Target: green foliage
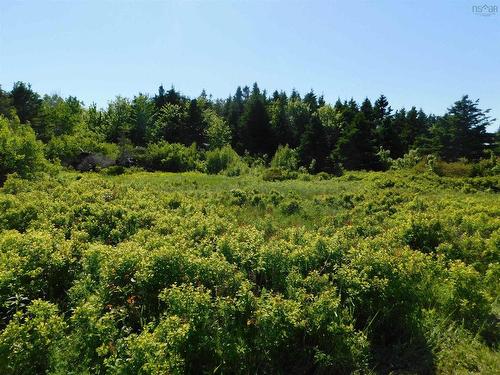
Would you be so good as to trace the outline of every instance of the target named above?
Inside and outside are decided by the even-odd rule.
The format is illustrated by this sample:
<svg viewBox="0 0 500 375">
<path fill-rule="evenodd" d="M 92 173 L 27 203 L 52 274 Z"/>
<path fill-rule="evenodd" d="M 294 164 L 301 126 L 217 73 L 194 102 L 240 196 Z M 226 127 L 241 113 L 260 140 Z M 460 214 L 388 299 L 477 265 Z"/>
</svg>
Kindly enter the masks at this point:
<svg viewBox="0 0 500 375">
<path fill-rule="evenodd" d="M 482 156 L 482 152 L 489 141 L 489 137 L 486 132 L 486 128 L 493 122 L 488 114 L 491 110 L 481 110 L 479 107 L 479 100 L 474 101 L 469 99 L 468 95 L 464 95 L 459 101 L 455 102 L 453 106 L 449 109 L 446 115 L 441 118 L 432 126 L 430 130 L 433 141 L 434 151 L 438 153 L 444 160 L 453 161 L 461 157 L 473 160 L 477 160 Z"/>
<path fill-rule="evenodd" d="M 500 174 L 500 157 L 496 156 L 492 151 L 489 158 L 480 160 L 479 162 L 474 164 L 471 172 L 473 177 L 480 176 L 494 176 Z"/>
<path fill-rule="evenodd" d="M 229 146 L 224 146 L 224 147 L 206 152 L 206 169 L 209 174 L 213 174 L 222 173 L 228 176 L 237 176 L 245 173 L 248 167 L 242 160 L 236 152 Z"/>
<path fill-rule="evenodd" d="M 43 154 L 43 144 L 36 140 L 33 130 L 27 125 L 23 125 L 14 120 L 10 121 L 5 118 L 0 116 L 0 183 L 3 182 L 7 174 L 12 173 L 18 173 L 21 177 L 26 178 L 34 177 L 37 172 L 43 171 L 46 167 L 46 161 Z"/>
<path fill-rule="evenodd" d="M 140 93 L 131 99 L 118 96 L 104 109 L 98 109 L 95 104 L 86 109 L 76 97 L 61 98 L 57 95 L 40 97 L 27 83 L 16 82 L 10 92 L 0 91 L 0 114 L 11 120 L 19 117 L 21 123 L 30 124 L 38 139 L 47 144 L 47 156 L 51 160 L 76 167 L 81 161 L 80 155 L 84 153 L 99 154 L 110 162 L 129 167 L 137 163 L 136 154 L 140 154 L 146 145 L 164 142 L 188 146 L 194 143 L 200 148 L 213 150 L 230 146 L 242 156 L 250 167 L 254 167 L 250 159 L 263 159 L 266 166 L 281 144 L 289 147 L 279 151 L 272 167 L 291 171 L 301 166 L 315 174 L 320 172 L 341 175 L 344 170 L 379 170 L 412 168 L 420 155 L 433 155 L 446 162 L 456 162 L 463 158 L 477 164 L 471 173 L 452 171 L 441 175 L 495 175 L 499 169 L 480 160 L 489 152 L 497 154 L 499 135 L 486 132 L 494 121 L 489 116 L 489 110 L 480 110 L 478 100 L 474 101 L 465 95 L 442 116 L 426 115 L 422 110 L 402 108 L 393 112 L 387 98 L 382 94 L 373 104 L 367 97 L 359 104 L 353 99 L 331 105 L 311 91 L 302 97 L 294 89 L 290 95 L 276 91 L 270 96 L 255 83 L 251 89 L 247 86 L 237 88 L 235 94 L 225 99 L 213 99 L 204 92 L 199 97 L 191 99 L 176 91 L 174 87 L 166 91 L 161 85 L 156 96 Z M 87 163 L 78 170 L 95 170 L 95 163 Z M 163 166 L 149 164 L 149 170 L 165 170 Z M 116 145 L 119 149 L 119 158 L 111 156 Z M 253 174 L 261 174 L 264 166 L 258 165 Z"/>
<path fill-rule="evenodd" d="M 198 154 L 195 143 L 189 147 L 176 143 L 159 142 L 148 145 L 143 155 L 140 155 L 139 162 L 143 167 L 149 170 L 157 170 L 175 172 L 179 172 L 191 170 L 195 170 L 198 166 L 199 162 L 198 158 Z"/>
<path fill-rule="evenodd" d="M 428 172 L 428 160 L 437 169 L 441 161 L 426 156 L 414 168 L 379 172 L 350 172 L 336 179 L 324 172 L 313 175 L 276 168 L 229 177 L 243 162 L 229 146 L 202 153 L 179 144 L 150 144 L 138 161 L 151 168 L 191 170 L 212 165 L 213 174 L 147 172 L 115 167 L 96 173 L 65 172 L 31 181 L 10 175 L 0 192 L 0 372 L 8 374 L 49 373 L 53 374 L 262 373 L 431 373 L 478 372 L 493 373 L 498 366 L 498 280 L 500 273 L 499 176 L 447 177 Z M 262 159 L 249 158 L 257 171 L 264 168 Z M 315 106 L 315 98 L 308 94 L 308 106 Z"/>
<path fill-rule="evenodd" d="M 238 88 L 228 100 L 213 100 L 204 93 L 194 100 L 161 86 L 154 97 L 140 94 L 131 101 L 118 97 L 104 110 L 86 108 L 75 98 L 46 97 L 42 99 L 28 85 L 17 82 L 11 92 L 0 91 L 0 181 L 5 182 L 0 191 L 0 374 L 70 374 L 331 373 L 494 373 L 498 366 L 498 315 L 500 247 L 498 138 L 485 132 L 491 121 L 466 95 L 441 118 L 414 109 L 393 111 L 383 95 L 372 104 L 367 98 L 359 105 L 353 100 L 328 105 L 312 91 L 305 95 L 261 92 L 258 86 Z M 101 154 L 117 162 L 100 173 L 77 174 L 70 171 L 30 178 L 48 168 L 43 152 L 49 160 L 69 165 L 79 164 L 82 155 Z M 385 172 L 350 172 L 341 177 L 343 169 L 389 169 Z M 133 165 L 152 171 L 187 173 L 148 173 Z"/>
<path fill-rule="evenodd" d="M 417 149 L 412 149 L 402 157 L 391 161 L 391 166 L 390 164 L 391 169 L 409 169 L 415 167 L 422 159 L 420 155 L 419 154 L 419 150 Z"/>
<path fill-rule="evenodd" d="M 40 95 L 33 91 L 30 84 L 18 81 L 14 83 L 13 87 L 10 93 L 11 102 L 21 123 L 25 124 L 29 123 L 34 127 L 39 120 L 39 119 L 42 102 Z"/>
<path fill-rule="evenodd" d="M 58 160 L 65 165 L 72 165 L 79 161 L 80 156 L 83 152 L 88 153 L 99 153 L 112 160 L 117 160 L 119 153 L 119 149 L 117 145 L 112 143 L 107 143 L 100 140 L 98 135 L 81 128 L 72 134 L 54 137 L 48 142 L 45 148 L 45 154 L 48 159 L 52 161 L 56 161 Z"/>
<path fill-rule="evenodd" d="M 0 334 L 0 370 L 2 374 L 36 374 L 45 373 L 49 368 L 51 361 L 51 356 L 54 348 L 64 335 L 66 325 L 62 317 L 58 314 L 58 310 L 56 306 L 48 302 L 40 300 L 35 300 L 27 308 L 25 313 L 21 312 L 17 312 L 7 326 Z"/>
<path fill-rule="evenodd" d="M 241 131 L 244 150 L 247 150 L 253 154 L 257 154 L 261 155 L 266 154 L 268 155 L 274 152 L 272 129 L 270 123 L 269 115 L 266 108 L 265 96 L 260 91 L 257 84 L 255 82 L 250 96 L 244 106 L 243 112 L 241 116 Z"/>
<path fill-rule="evenodd" d="M 438 160 L 440 161 L 435 162 L 433 166 L 433 172 L 440 176 L 453 177 L 470 177 L 473 173 L 473 165 L 463 162 L 458 162 L 448 163 L 444 161 Z"/>
<path fill-rule="evenodd" d="M 290 179 L 295 179 L 298 177 L 298 173 L 294 171 L 290 171 L 285 169 L 279 168 L 267 168 L 263 173 L 262 177 L 264 181 L 282 181 Z"/>
<path fill-rule="evenodd" d="M 155 121 L 154 125 L 147 129 L 146 138 L 148 143 L 158 142 L 160 140 L 164 140 L 173 143 L 181 143 L 184 139 L 184 134 L 186 117 L 187 115 L 182 106 L 178 104 L 174 104 L 166 103 L 160 110 Z"/>
<path fill-rule="evenodd" d="M 212 149 L 218 149 L 222 148 L 231 144 L 232 137 L 231 130 L 229 126 L 224 119 L 217 115 L 216 112 L 210 109 L 206 109 L 203 113 L 204 120 L 206 124 L 206 135 L 209 146 Z"/>
<path fill-rule="evenodd" d="M 279 146 L 271 161 L 271 167 L 276 168 L 280 168 L 289 171 L 294 171 L 298 169 L 298 165 L 299 161 L 298 154 L 296 150 L 292 149 L 287 145 L 283 146 Z"/>
<path fill-rule="evenodd" d="M 134 145 L 143 146 L 146 144 L 147 130 L 152 127 L 154 123 L 154 104 L 147 95 L 140 94 L 134 98 L 131 104 L 131 122 L 130 139 Z"/>
</svg>

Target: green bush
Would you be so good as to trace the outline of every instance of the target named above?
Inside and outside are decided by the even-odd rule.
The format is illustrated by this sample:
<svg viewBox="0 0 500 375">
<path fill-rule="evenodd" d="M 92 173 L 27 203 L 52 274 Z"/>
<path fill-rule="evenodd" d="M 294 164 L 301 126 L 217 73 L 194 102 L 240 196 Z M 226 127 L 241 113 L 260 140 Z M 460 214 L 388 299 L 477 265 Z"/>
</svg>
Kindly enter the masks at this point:
<svg viewBox="0 0 500 375">
<path fill-rule="evenodd" d="M 139 164 L 148 170 L 155 170 L 173 172 L 181 172 L 195 170 L 199 167 L 199 156 L 195 144 L 189 147 L 176 143 L 168 143 L 163 141 L 158 143 L 149 144 L 138 160 Z"/>
<path fill-rule="evenodd" d="M 206 169 L 209 174 L 215 174 L 222 173 L 228 176 L 237 176 L 245 172 L 248 168 L 237 153 L 229 146 L 224 146 L 223 148 L 211 150 L 206 152 Z"/>
<path fill-rule="evenodd" d="M 410 149 L 407 154 L 404 154 L 402 158 L 394 159 L 396 160 L 391 160 L 390 167 L 392 169 L 398 170 L 401 169 L 410 169 L 416 166 L 422 159 L 422 158 L 419 154 L 419 150 L 417 149 Z"/>
<path fill-rule="evenodd" d="M 47 164 L 43 152 L 43 144 L 36 140 L 35 134 L 29 125 L 23 125 L 14 120 L 10 121 L 0 115 L 0 185 L 2 185 L 7 175 L 11 173 L 16 173 L 23 178 L 29 178 L 35 176 L 36 173 L 47 169 Z"/>
<path fill-rule="evenodd" d="M 496 156 L 492 153 L 488 159 L 483 159 L 473 165 L 472 170 L 472 177 L 483 176 L 494 176 L 500 174 L 500 157 Z"/>
<path fill-rule="evenodd" d="M 463 162 L 459 162 L 449 163 L 442 161 L 438 161 L 435 166 L 435 173 L 440 176 L 449 177 L 469 177 L 472 175 L 473 167 L 472 165 Z"/>
<path fill-rule="evenodd" d="M 67 172 L 28 181 L 11 175 L 0 192 L 0 374 L 48 373 L 62 374 L 307 373 L 330 374 L 410 373 L 414 374 L 466 372 L 494 373 L 498 365 L 498 296 L 500 232 L 498 192 L 500 188 L 498 176 L 466 178 L 442 178 L 433 173 L 412 173 L 408 171 L 358 172 L 319 183 L 319 175 L 307 180 L 262 182 L 262 176 L 249 174 L 236 178 L 195 173 L 149 173 L 128 171 L 121 175 Z M 299 173 L 277 169 L 284 174 Z"/>
<path fill-rule="evenodd" d="M 282 181 L 287 180 L 294 179 L 298 178 L 299 174 L 298 173 L 294 171 L 290 171 L 279 168 L 267 168 L 264 172 L 262 176 L 262 177 L 264 181 Z"/>
<path fill-rule="evenodd" d="M 73 134 L 54 137 L 47 143 L 45 151 L 46 156 L 49 160 L 54 161 L 59 160 L 64 165 L 72 165 L 78 162 L 81 154 L 84 153 L 95 153 L 101 154 L 112 160 L 116 160 L 119 154 L 119 150 L 116 144 L 102 142 L 97 135 L 90 132 L 85 132 L 81 131 Z"/>
<path fill-rule="evenodd" d="M 48 372 L 51 361 L 51 356 L 58 342 L 64 335 L 66 325 L 62 317 L 58 314 L 58 310 L 56 306 L 48 302 L 40 300 L 35 300 L 27 309 L 25 313 L 20 311 L 16 313 L 5 329 L 0 333 L 0 372 L 3 374 L 21 375 L 42 374 Z"/>
<path fill-rule="evenodd" d="M 285 170 L 290 171 L 297 171 L 299 164 L 299 157 L 298 153 L 295 149 L 291 149 L 288 145 L 282 146 L 280 145 L 278 148 L 271 161 L 271 167 Z"/>
<path fill-rule="evenodd" d="M 125 167 L 124 167 L 120 165 L 116 165 L 112 166 L 102 169 L 101 172 L 107 175 L 114 176 L 120 175 L 124 174 L 126 170 Z"/>
</svg>

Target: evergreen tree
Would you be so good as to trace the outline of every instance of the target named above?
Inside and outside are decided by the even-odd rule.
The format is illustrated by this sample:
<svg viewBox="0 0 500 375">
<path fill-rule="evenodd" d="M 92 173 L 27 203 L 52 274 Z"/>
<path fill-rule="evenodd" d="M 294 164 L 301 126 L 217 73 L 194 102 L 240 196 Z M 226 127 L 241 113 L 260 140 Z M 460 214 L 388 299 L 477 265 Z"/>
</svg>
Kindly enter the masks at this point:
<svg viewBox="0 0 500 375">
<path fill-rule="evenodd" d="M 187 145 L 194 143 L 201 145 L 205 142 L 204 132 L 205 132 L 203 119 L 202 110 L 199 105 L 197 99 L 192 99 L 194 100 L 189 101 L 189 106 L 187 112 L 187 119 L 186 128 L 183 137 L 183 143 Z"/>
<path fill-rule="evenodd" d="M 176 105 L 181 105 L 182 99 L 183 99 L 179 92 L 177 92 L 173 86 L 167 92 L 165 96 L 166 103 Z"/>
<path fill-rule="evenodd" d="M 155 104 L 157 110 L 160 110 L 167 102 L 167 100 L 164 87 L 162 86 L 164 85 L 160 85 L 158 89 L 158 94 L 154 96 L 153 100 Z"/>
<path fill-rule="evenodd" d="M 284 92 L 280 93 L 276 91 L 273 95 L 273 100 L 269 106 L 270 119 L 272 130 L 275 136 L 276 144 L 275 146 L 280 145 L 293 144 L 293 136 L 292 131 L 287 113 L 287 97 Z"/>
<path fill-rule="evenodd" d="M 366 120 L 373 121 L 374 119 L 374 109 L 372 105 L 370 100 L 367 98 L 365 98 L 361 105 L 360 110 L 364 115 Z"/>
<path fill-rule="evenodd" d="M 304 96 L 303 102 L 310 107 L 309 108 L 309 109 L 311 113 L 317 111 L 318 107 L 319 107 L 316 95 L 315 95 L 313 90 L 312 90 Z"/>
<path fill-rule="evenodd" d="M 399 158 L 403 156 L 406 150 L 406 149 L 403 143 L 403 133 L 405 128 L 407 127 L 406 122 L 406 111 L 403 107 L 402 109 L 396 111 L 394 115 L 391 119 L 389 131 L 390 131 L 388 138 L 387 144 L 389 145 L 390 154 L 392 158 Z"/>
<path fill-rule="evenodd" d="M 232 144 L 235 149 L 241 152 L 243 151 L 242 134 L 240 126 L 241 122 L 241 117 L 243 113 L 244 109 L 244 95 L 242 90 L 239 85 L 233 97 L 228 98 L 225 113 L 226 118 L 232 134 Z"/>
<path fill-rule="evenodd" d="M 148 129 L 154 124 L 155 106 L 155 102 L 150 99 L 147 95 L 141 94 L 135 96 L 131 105 L 132 109 L 131 118 L 130 140 L 136 145 L 141 146 L 146 146 L 146 136 Z"/>
<path fill-rule="evenodd" d="M 456 102 L 440 120 L 432 127 L 431 132 L 432 142 L 435 149 L 443 159 L 452 161 L 462 157 L 473 160 L 477 160 L 481 157 L 490 139 L 485 129 L 494 121 L 488 116 L 490 109 L 484 110 L 479 109 L 479 100 L 473 101 L 469 99 L 468 95 L 464 95 L 460 100 Z"/>
<path fill-rule="evenodd" d="M 336 109 L 329 104 L 325 104 L 318 109 L 318 114 L 326 135 L 327 143 L 330 150 L 334 149 L 337 142 L 340 136 L 342 125 L 342 116 L 341 112 Z"/>
<path fill-rule="evenodd" d="M 405 154 L 411 149 L 415 148 L 419 141 L 421 139 L 427 135 L 428 128 L 427 127 L 427 117 L 421 109 L 418 112 L 414 106 L 406 113 L 406 119 L 401 134 L 401 141 Z"/>
<path fill-rule="evenodd" d="M 248 100 L 245 104 L 244 111 L 241 120 L 241 125 L 243 137 L 243 144 L 245 149 L 254 154 L 263 154 L 272 155 L 275 151 L 273 146 L 274 142 L 264 96 L 260 91 L 257 84 L 255 82 L 250 96 Z"/>
<path fill-rule="evenodd" d="M 33 91 L 30 84 L 26 84 L 22 82 L 15 82 L 10 93 L 10 96 L 12 104 L 15 108 L 20 121 L 23 123 L 31 122 L 32 127 L 38 120 L 42 103 L 40 95 Z"/>
<path fill-rule="evenodd" d="M 366 118 L 363 112 L 357 112 L 351 121 L 343 121 L 344 126 L 333 153 L 334 159 L 339 162 L 347 169 L 379 169 L 379 164 L 376 155 L 375 145 L 373 139 L 373 125 L 371 121 Z M 353 111 L 344 111 L 344 114 L 351 116 Z"/>
<path fill-rule="evenodd" d="M 11 98 L 8 93 L 3 90 L 0 84 L 0 115 L 1 115 L 7 118 L 12 118 L 12 112 L 16 110 L 15 109 L 12 104 Z"/>
<path fill-rule="evenodd" d="M 384 149 L 390 151 L 392 157 L 401 156 L 401 148 L 398 131 L 394 127 L 392 110 L 385 96 L 381 95 L 375 102 L 373 108 L 374 118 L 377 137 L 377 144 Z"/>
<path fill-rule="evenodd" d="M 303 102 L 295 96 L 294 100 L 291 96 L 287 104 L 287 115 L 290 126 L 291 132 L 291 136 L 289 144 L 292 148 L 297 148 L 300 144 L 302 135 L 305 131 L 306 127 L 310 122 L 311 113 L 308 106 Z"/>
<path fill-rule="evenodd" d="M 328 142 L 324 128 L 317 113 L 311 115 L 308 125 L 307 123 L 305 130 L 300 139 L 300 145 L 298 149 L 300 159 L 302 164 L 310 169 L 311 172 L 318 172 L 324 170 L 326 165 L 326 159 L 329 153 Z"/>
</svg>

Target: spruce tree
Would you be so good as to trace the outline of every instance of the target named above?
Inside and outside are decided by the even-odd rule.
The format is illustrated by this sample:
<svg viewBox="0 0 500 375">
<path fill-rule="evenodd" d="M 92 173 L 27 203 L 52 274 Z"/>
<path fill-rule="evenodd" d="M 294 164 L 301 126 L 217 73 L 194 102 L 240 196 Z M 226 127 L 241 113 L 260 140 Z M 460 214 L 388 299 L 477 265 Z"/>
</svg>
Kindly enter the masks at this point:
<svg viewBox="0 0 500 375">
<path fill-rule="evenodd" d="M 15 108 L 20 121 L 24 123 L 30 122 L 32 126 L 36 127 L 36 123 L 39 119 L 42 102 L 39 94 L 33 91 L 30 84 L 26 84 L 23 82 L 15 82 L 10 93 L 11 103 Z"/>
<path fill-rule="evenodd" d="M 263 154 L 272 155 L 275 150 L 273 146 L 274 142 L 264 96 L 260 91 L 257 84 L 255 83 L 250 96 L 244 107 L 244 111 L 241 120 L 241 125 L 243 137 L 242 141 L 244 149 L 254 154 Z"/>
<path fill-rule="evenodd" d="M 454 104 L 448 111 L 433 127 L 431 131 L 432 141 L 435 149 L 443 159 L 452 161 L 462 157 L 472 160 L 476 160 L 483 156 L 483 152 L 490 139 L 485 129 L 494 121 L 488 115 L 490 109 L 482 110 L 478 107 L 479 103 L 479 99 L 474 101 L 469 99 L 468 95 L 464 95 L 461 99 Z"/>
<path fill-rule="evenodd" d="M 147 95 L 141 94 L 135 96 L 131 105 L 132 106 L 131 123 L 130 138 L 134 145 L 145 146 L 146 142 L 146 136 L 148 129 L 154 124 L 155 106 L 155 102 L 150 99 Z"/>
</svg>

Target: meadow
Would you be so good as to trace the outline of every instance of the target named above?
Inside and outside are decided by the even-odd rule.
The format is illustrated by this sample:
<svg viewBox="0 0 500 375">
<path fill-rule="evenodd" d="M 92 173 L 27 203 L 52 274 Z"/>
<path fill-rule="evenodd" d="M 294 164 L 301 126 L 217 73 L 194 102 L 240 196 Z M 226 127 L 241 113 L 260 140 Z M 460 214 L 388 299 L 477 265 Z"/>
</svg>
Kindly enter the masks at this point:
<svg viewBox="0 0 500 375">
<path fill-rule="evenodd" d="M 65 172 L 31 181 L 10 176 L 0 191 L 0 374 L 198 374 L 205 373 L 348 374 L 499 373 L 498 351 L 500 212 L 499 177 L 451 178 L 407 171 L 371 172 L 350 172 L 341 177 L 305 176 L 295 180 L 269 182 L 251 174 L 234 177 L 196 173 L 127 172 L 116 176 L 100 173 Z"/>
</svg>

